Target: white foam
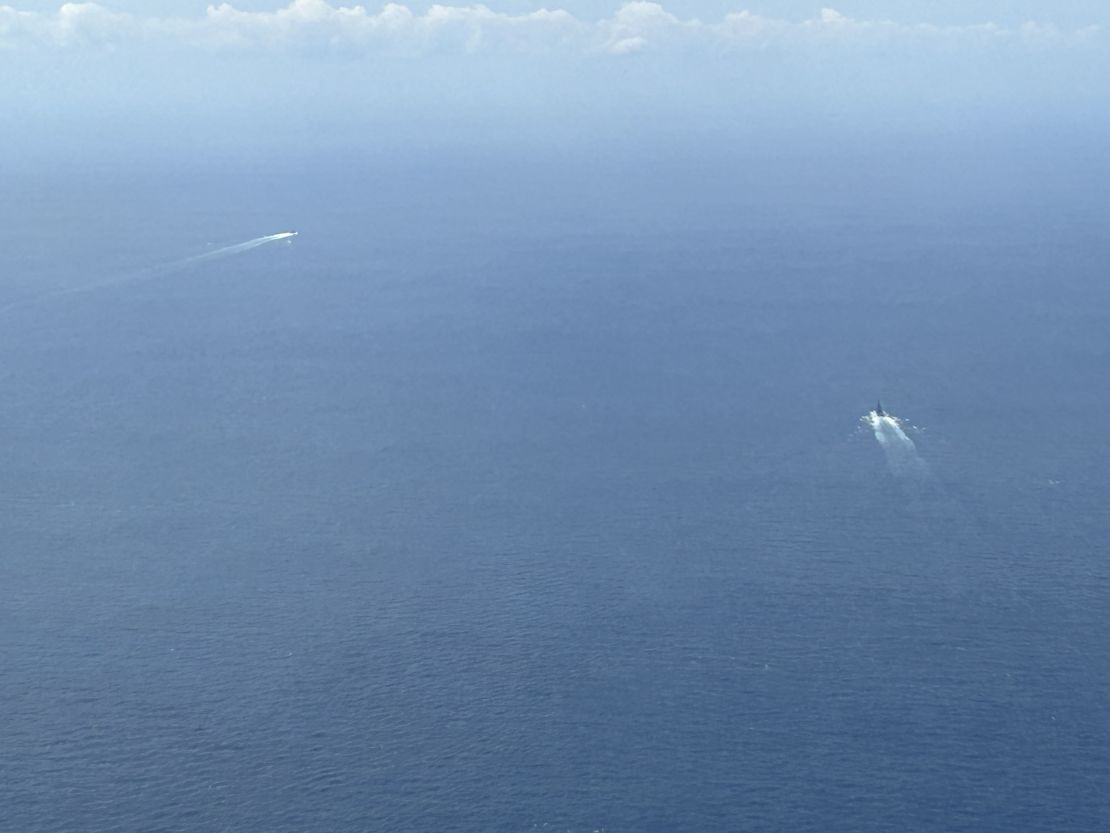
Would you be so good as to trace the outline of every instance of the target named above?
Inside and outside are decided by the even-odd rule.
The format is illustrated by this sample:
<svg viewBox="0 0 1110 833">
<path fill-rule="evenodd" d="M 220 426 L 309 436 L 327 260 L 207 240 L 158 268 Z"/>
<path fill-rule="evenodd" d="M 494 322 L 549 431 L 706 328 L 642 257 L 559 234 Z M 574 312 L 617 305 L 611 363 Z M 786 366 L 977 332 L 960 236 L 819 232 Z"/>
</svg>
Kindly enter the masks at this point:
<svg viewBox="0 0 1110 833">
<path fill-rule="evenodd" d="M 298 235 L 297 231 L 285 231 L 252 239 L 245 242 L 224 247 L 199 255 L 194 256 L 175 263 L 174 265 L 184 265 L 228 256 L 248 251 L 268 243 L 288 239 Z"/>
<path fill-rule="evenodd" d="M 888 414 L 880 414 L 876 411 L 872 411 L 863 419 L 872 430 L 876 439 L 883 451 L 889 469 L 894 476 L 920 479 L 929 476 L 929 466 L 919 455 L 912 439 L 906 434 L 897 418 Z"/>
</svg>

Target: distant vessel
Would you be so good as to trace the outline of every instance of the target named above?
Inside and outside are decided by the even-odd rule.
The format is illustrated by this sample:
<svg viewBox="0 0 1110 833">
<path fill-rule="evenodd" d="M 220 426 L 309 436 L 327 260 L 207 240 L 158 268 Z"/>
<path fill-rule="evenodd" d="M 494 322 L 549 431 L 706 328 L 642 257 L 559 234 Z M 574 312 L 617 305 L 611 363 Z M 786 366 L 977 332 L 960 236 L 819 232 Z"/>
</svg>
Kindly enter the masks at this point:
<svg viewBox="0 0 1110 833">
<path fill-rule="evenodd" d="M 877 416 L 881 417 L 886 416 L 885 412 L 881 404 L 881 401 L 877 401 L 875 412 Z"/>
</svg>

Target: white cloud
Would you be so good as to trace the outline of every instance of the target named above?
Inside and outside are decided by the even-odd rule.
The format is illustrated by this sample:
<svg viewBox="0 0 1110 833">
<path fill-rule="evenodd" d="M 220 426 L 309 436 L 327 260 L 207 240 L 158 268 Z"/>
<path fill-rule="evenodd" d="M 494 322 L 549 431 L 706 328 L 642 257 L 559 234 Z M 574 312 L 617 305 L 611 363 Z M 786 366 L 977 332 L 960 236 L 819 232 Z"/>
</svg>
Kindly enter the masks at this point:
<svg viewBox="0 0 1110 833">
<path fill-rule="evenodd" d="M 641 51 L 647 46 L 647 42 L 642 36 L 633 36 L 616 39 L 612 41 L 608 47 L 608 51 L 612 54 L 617 55 L 627 55 L 636 53 Z"/>
<path fill-rule="evenodd" d="M 34 46 L 59 48 L 122 47 L 137 43 L 169 44 L 216 51 L 275 50 L 394 51 L 409 54 L 436 52 L 507 52 L 630 55 L 634 53 L 672 50 L 713 52 L 779 45 L 868 44 L 1014 45 L 1044 50 L 1102 43 L 1104 32 L 1097 26 L 1072 31 L 1032 22 L 1012 29 L 989 24 L 950 27 L 852 19 L 831 8 L 822 8 L 816 17 L 798 23 L 744 12 L 731 13 L 714 22 L 678 18 L 658 3 L 639 0 L 625 3 L 610 18 L 587 22 L 561 10 L 514 14 L 495 11 L 484 5 L 436 5 L 420 14 L 392 2 L 375 12 L 360 5 L 334 5 L 326 0 L 293 0 L 286 6 L 270 12 L 241 11 L 228 2 L 208 7 L 204 16 L 185 18 L 117 13 L 95 3 L 65 3 L 55 12 L 22 11 L 8 5 L 0 6 L 0 47 Z"/>
</svg>

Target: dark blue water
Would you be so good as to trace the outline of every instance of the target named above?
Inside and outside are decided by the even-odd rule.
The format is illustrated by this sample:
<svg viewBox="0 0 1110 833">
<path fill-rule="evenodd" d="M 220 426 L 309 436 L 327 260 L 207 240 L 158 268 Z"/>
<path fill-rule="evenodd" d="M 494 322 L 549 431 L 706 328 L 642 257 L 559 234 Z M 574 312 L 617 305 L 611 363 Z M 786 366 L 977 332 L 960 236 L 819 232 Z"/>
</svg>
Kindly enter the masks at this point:
<svg viewBox="0 0 1110 833">
<path fill-rule="evenodd" d="M 25 831 L 1088 831 L 1110 827 L 1110 681 L 1109 448 L 1105 439 L 1110 324 L 1106 216 L 1082 189 L 970 187 L 956 168 L 943 180 L 720 178 L 711 165 L 608 180 L 585 168 L 565 177 L 461 166 L 458 175 L 368 165 L 363 172 L 260 171 L 189 176 L 9 177 L 0 207 L 4 302 L 127 275 L 140 279 L 15 309 L 0 325 L 0 507 L 0 829 Z M 859 419 L 877 397 L 907 423 L 933 478 L 923 484 L 894 478 Z M 144 270 L 292 226 L 298 240 L 143 278 Z"/>
</svg>

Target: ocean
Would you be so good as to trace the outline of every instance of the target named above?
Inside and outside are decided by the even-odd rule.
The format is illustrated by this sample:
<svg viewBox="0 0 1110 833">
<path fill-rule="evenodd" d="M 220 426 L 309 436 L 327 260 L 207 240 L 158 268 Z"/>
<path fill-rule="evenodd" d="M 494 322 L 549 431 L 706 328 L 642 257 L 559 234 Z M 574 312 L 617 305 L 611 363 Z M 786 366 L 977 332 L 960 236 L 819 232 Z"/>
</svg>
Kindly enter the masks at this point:
<svg viewBox="0 0 1110 833">
<path fill-rule="evenodd" d="M 5 436 L 0 469 L 0 829 L 15 831 L 535 831 L 659 833 L 674 831 L 1090 831 L 1110 829 L 1110 594 L 1106 359 L 1110 358 L 1110 233 L 1095 191 L 1053 171 L 928 158 L 907 167 L 764 167 L 715 161 L 499 160 L 482 157 L 303 164 L 7 175 L 0 201 L 0 420 Z M 915 443 L 925 474 L 892 471 L 864 417 L 878 398 Z M 227 257 L 180 261 L 290 228 L 300 235 Z"/>
</svg>

